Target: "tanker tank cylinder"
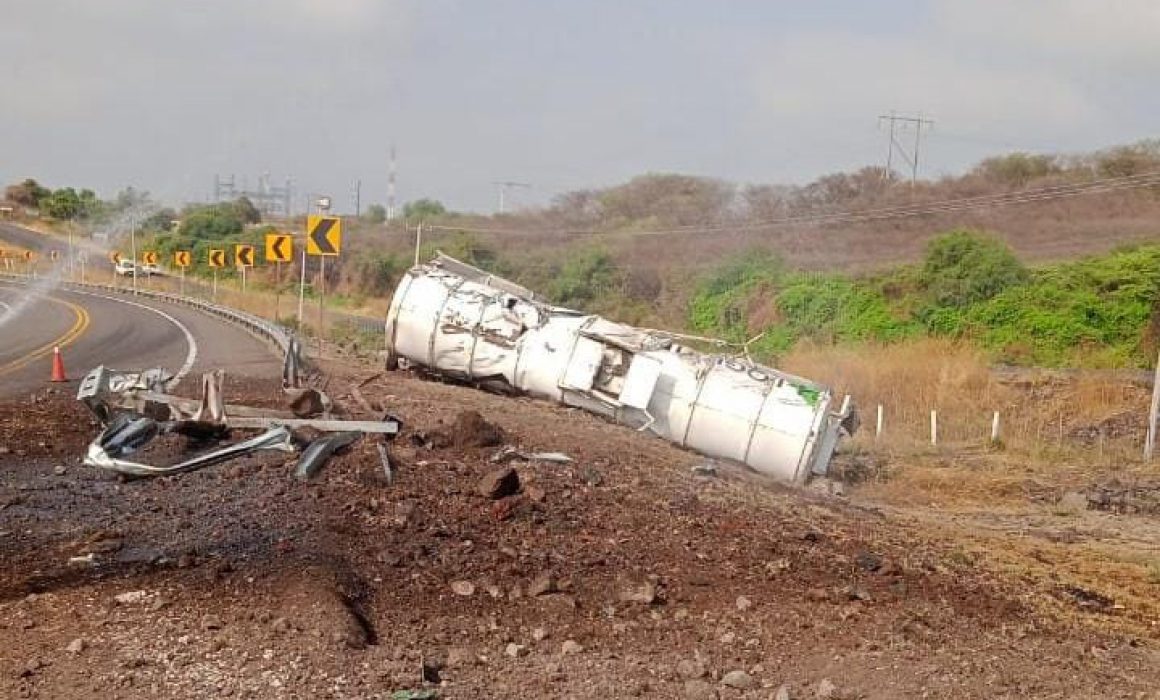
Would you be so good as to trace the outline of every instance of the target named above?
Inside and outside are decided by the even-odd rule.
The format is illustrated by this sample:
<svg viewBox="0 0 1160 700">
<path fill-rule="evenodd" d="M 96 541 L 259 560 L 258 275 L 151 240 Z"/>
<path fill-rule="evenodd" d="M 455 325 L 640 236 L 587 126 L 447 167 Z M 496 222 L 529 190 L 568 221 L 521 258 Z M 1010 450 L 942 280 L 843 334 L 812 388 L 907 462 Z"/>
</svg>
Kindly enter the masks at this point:
<svg viewBox="0 0 1160 700">
<path fill-rule="evenodd" d="M 802 483 L 812 475 L 825 475 L 840 437 L 852 431 L 857 419 L 848 396 L 838 403 L 828 387 L 734 356 L 702 353 L 677 343 L 678 336 L 624 325 L 597 316 L 546 304 L 530 290 L 441 254 L 408 270 L 396 288 L 386 321 L 388 366 L 402 359 L 451 378 L 478 383 L 501 383 L 518 392 L 580 408 L 716 458 L 735 460 L 786 482 Z"/>
</svg>

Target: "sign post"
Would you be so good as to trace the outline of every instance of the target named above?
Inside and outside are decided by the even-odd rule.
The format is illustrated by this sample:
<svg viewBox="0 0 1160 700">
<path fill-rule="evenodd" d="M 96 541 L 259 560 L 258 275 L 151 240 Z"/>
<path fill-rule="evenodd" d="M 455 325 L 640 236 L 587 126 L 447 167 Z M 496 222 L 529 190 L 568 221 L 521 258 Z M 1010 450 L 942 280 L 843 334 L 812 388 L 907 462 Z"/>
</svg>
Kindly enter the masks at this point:
<svg viewBox="0 0 1160 700">
<path fill-rule="evenodd" d="M 326 257 L 336 257 L 340 255 L 342 244 L 342 223 L 340 217 L 332 216 L 312 215 L 307 218 L 307 231 L 305 251 L 310 255 L 320 257 L 319 282 L 319 321 L 318 334 L 320 353 L 323 344 L 324 330 L 325 263 Z M 303 272 L 303 287 L 305 274 Z M 302 293 L 300 289 L 300 301 Z"/>
<path fill-rule="evenodd" d="M 208 253 L 208 264 L 213 270 L 213 279 L 211 300 L 216 302 L 217 296 L 218 269 L 225 265 L 225 255 L 226 251 L 223 249 L 210 249 Z"/>
<path fill-rule="evenodd" d="M 143 264 L 151 266 L 149 273 L 146 278 L 146 280 L 150 287 L 152 286 L 152 278 L 154 273 L 152 266 L 157 266 L 158 257 L 158 253 L 154 251 L 144 251 L 142 255 Z"/>
<path fill-rule="evenodd" d="M 180 295 L 184 296 L 185 292 L 185 284 L 186 268 L 191 264 L 191 251 L 179 250 L 174 252 L 174 260 L 175 264 L 180 270 Z"/>
<path fill-rule="evenodd" d="M 254 246 L 242 244 L 237 244 L 235 247 L 235 257 L 234 255 L 235 266 L 240 269 L 241 277 L 241 290 L 243 294 L 246 292 L 246 282 L 247 278 L 246 269 L 254 266 Z"/>
<path fill-rule="evenodd" d="M 278 322 L 280 313 L 281 281 L 281 266 L 283 262 L 291 262 L 293 255 L 293 247 L 291 235 L 282 233 L 274 232 L 265 235 L 265 262 L 274 262 L 276 269 L 276 295 L 274 317 L 274 321 Z"/>
<path fill-rule="evenodd" d="M 118 276 L 116 266 L 121 262 L 121 255 L 119 251 L 110 251 L 108 257 L 113 266 L 111 272 L 112 281 L 111 282 L 114 289 L 118 288 Z"/>
</svg>

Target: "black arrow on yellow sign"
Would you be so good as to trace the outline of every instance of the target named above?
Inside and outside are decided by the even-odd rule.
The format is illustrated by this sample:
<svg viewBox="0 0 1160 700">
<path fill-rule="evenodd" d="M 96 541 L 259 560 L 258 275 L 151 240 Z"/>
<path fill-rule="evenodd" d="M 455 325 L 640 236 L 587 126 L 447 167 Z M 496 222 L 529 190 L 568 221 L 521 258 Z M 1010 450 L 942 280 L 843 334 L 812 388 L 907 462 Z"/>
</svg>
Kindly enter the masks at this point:
<svg viewBox="0 0 1160 700">
<path fill-rule="evenodd" d="M 254 263 L 254 250 L 253 246 L 247 245 L 235 245 L 235 262 L 237 266 L 244 267 L 253 267 Z"/>
<path fill-rule="evenodd" d="M 210 249 L 208 256 L 208 262 L 211 267 L 217 268 L 225 266 L 225 249 Z"/>
<path fill-rule="evenodd" d="M 265 240 L 265 258 L 267 262 L 290 262 L 292 258 L 292 249 L 291 236 L 285 234 L 271 233 L 266 235 Z"/>
<path fill-rule="evenodd" d="M 309 216 L 308 221 L 307 253 L 316 256 L 336 256 L 340 254 L 341 248 L 341 236 L 342 230 L 341 221 L 338 217 L 320 216 Z"/>
</svg>

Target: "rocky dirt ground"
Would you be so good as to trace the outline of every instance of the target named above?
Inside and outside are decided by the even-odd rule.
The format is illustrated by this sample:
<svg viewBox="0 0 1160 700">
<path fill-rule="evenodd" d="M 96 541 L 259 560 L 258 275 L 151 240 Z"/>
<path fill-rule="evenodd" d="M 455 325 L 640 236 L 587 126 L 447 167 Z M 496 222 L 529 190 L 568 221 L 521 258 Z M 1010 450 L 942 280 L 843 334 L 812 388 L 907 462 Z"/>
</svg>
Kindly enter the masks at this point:
<svg viewBox="0 0 1160 700">
<path fill-rule="evenodd" d="M 390 373 L 369 380 L 361 394 L 403 420 L 405 433 L 388 447 L 396 471 L 387 480 L 373 439 L 363 439 L 309 483 L 293 479 L 294 457 L 266 453 L 181 476 L 126 482 L 78 463 L 98 427 L 67 388 L 0 403 L 0 698 L 610 698 L 1160 698 L 1160 658 L 1154 621 L 1093 589 L 1027 574 L 1002 557 L 1028 549 L 1026 537 L 1003 528 L 984 541 L 978 521 L 939 517 L 937 509 L 878 507 L 853 494 L 788 489 L 723 465 L 707 473 L 699 456 L 573 410 Z M 273 383 L 230 381 L 228 399 L 277 406 L 282 394 Z M 358 403 L 343 399 L 351 383 L 370 374 L 339 367 L 328 391 L 358 414 Z M 566 453 L 575 461 L 563 463 L 511 456 L 505 448 Z M 1143 582 L 1137 600 L 1154 598 L 1156 589 Z"/>
</svg>

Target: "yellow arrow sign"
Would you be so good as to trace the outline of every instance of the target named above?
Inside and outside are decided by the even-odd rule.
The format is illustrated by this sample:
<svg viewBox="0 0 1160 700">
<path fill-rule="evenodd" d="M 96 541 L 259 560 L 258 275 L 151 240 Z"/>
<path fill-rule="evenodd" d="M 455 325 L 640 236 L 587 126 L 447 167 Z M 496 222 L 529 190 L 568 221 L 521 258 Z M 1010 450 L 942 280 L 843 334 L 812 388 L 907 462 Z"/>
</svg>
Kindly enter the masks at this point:
<svg viewBox="0 0 1160 700">
<path fill-rule="evenodd" d="M 210 249 L 208 252 L 208 263 L 210 267 L 217 268 L 224 267 L 225 265 L 226 251 L 223 249 Z"/>
<path fill-rule="evenodd" d="M 342 225 L 340 217 L 308 215 L 307 232 L 307 254 L 317 256 L 337 256 L 341 253 L 342 241 Z"/>
<path fill-rule="evenodd" d="M 240 245 L 235 245 L 235 265 L 239 267 L 254 267 L 254 247 L 250 245 Z"/>
<path fill-rule="evenodd" d="M 185 268 L 190 266 L 192 257 L 190 251 L 179 250 L 174 252 L 174 261 L 176 266 Z"/>
<path fill-rule="evenodd" d="M 292 238 L 289 234 L 275 233 L 268 233 L 265 237 L 265 260 L 268 262 L 292 262 L 293 250 Z"/>
<path fill-rule="evenodd" d="M 34 254 L 32 251 L 26 251 L 24 254 L 24 258 L 29 261 L 33 260 Z"/>
<path fill-rule="evenodd" d="M 145 251 L 143 254 L 143 264 L 153 265 L 157 264 L 158 258 L 157 252 L 153 251 Z"/>
<path fill-rule="evenodd" d="M 108 256 L 111 263 L 115 265 L 121 261 L 121 254 L 117 251 L 111 251 Z"/>
</svg>

